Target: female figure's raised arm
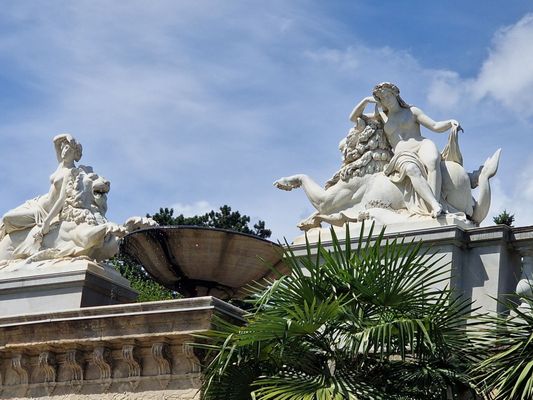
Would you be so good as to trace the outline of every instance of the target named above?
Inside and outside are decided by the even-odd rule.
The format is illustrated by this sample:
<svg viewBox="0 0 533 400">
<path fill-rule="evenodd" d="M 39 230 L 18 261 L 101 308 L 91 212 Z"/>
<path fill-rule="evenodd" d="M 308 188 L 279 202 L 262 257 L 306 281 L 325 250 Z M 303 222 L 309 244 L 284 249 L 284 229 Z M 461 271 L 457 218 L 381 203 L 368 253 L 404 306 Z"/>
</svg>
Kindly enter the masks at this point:
<svg viewBox="0 0 533 400">
<path fill-rule="evenodd" d="M 418 123 L 426 128 L 435 132 L 441 133 L 446 131 L 454 127 L 458 130 L 462 130 L 458 121 L 454 120 L 436 121 L 433 120 L 428 116 L 420 109 L 416 107 L 411 107 L 411 111 L 416 118 Z"/>
<path fill-rule="evenodd" d="M 376 103 L 376 101 L 372 95 L 361 100 L 354 108 L 351 113 L 349 118 L 351 122 L 357 123 L 357 119 L 361 117 L 362 116 L 367 105 L 367 104 L 372 103 Z"/>
</svg>

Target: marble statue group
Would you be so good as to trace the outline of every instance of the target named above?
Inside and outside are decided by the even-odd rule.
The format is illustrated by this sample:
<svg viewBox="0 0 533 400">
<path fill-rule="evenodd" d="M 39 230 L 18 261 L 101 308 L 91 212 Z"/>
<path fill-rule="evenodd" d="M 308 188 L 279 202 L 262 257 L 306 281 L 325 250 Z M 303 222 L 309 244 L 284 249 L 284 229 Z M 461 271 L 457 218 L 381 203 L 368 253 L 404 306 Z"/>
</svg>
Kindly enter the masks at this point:
<svg viewBox="0 0 533 400">
<path fill-rule="evenodd" d="M 155 224 L 151 219 L 134 217 L 119 225 L 108 221 L 105 216 L 107 209 L 107 195 L 110 189 L 110 182 L 93 171 L 92 167 L 75 164 L 82 158 L 82 145 L 69 134 L 60 134 L 53 139 L 58 165 L 50 178 L 50 189 L 48 193 L 29 200 L 4 214 L 0 224 L 0 267 L 10 262 L 23 260 L 27 262 L 78 257 L 87 257 L 94 260 L 103 260 L 113 257 L 118 251 L 119 240 L 130 231 Z"/>
<path fill-rule="evenodd" d="M 418 108 L 407 104 L 401 97 L 397 86 L 386 82 L 375 86 L 372 96 L 366 97 L 357 104 L 349 117 L 354 124 L 339 146 L 343 160 L 340 170 L 322 187 L 306 175 L 300 174 L 279 179 L 274 183 L 279 189 L 290 190 L 301 187 L 317 211 L 298 225 L 304 230 L 319 227 L 323 221 L 340 227 L 346 223 L 372 219 L 385 224 L 421 219 L 438 219 L 448 215 L 477 226 L 488 214 L 490 203 L 490 180 L 497 172 L 500 150 L 496 151 L 477 171 L 467 172 L 464 168 L 457 137 L 462 128 L 456 120 L 435 121 Z M 77 165 L 82 156 L 82 145 L 69 134 L 61 134 L 52 139 L 59 165 L 50 178 L 50 189 L 48 193 L 32 199 L 5 213 L 0 222 L 0 268 L 12 262 L 27 262 L 82 257 L 98 261 L 108 259 L 117 253 L 120 239 L 128 232 L 156 224 L 153 220 L 137 217 L 131 218 L 121 225 L 106 220 L 107 198 L 111 183 L 87 166 Z M 450 131 L 447 147 L 440 153 L 434 142 L 422 136 L 421 126 L 435 132 Z M 477 200 L 472 197 L 472 190 L 479 187 Z M 370 104 L 374 107 L 371 113 L 364 113 Z"/>
<path fill-rule="evenodd" d="M 456 120 L 434 121 L 420 109 L 405 102 L 400 96 L 400 89 L 392 83 L 385 82 L 375 86 L 372 95 L 361 100 L 352 111 L 349 118 L 354 124 L 339 146 L 343 159 L 341 169 L 322 187 L 305 174 L 299 174 L 279 179 L 273 184 L 281 190 L 290 190 L 301 187 L 316 210 L 312 215 L 300 222 L 299 227 L 303 230 L 319 227 L 323 221 L 340 227 L 346 223 L 372 219 L 381 224 L 401 223 L 413 220 L 434 218 L 438 219 L 450 215 L 466 223 L 477 225 L 487 216 L 490 205 L 490 180 L 497 172 L 500 154 L 499 149 L 476 171 L 468 172 L 464 169 L 462 156 L 458 144 L 458 134 L 462 129 Z M 448 143 L 443 151 L 439 152 L 434 142 L 422 136 L 421 126 L 438 133 L 450 131 Z M 479 187 L 477 200 L 472 197 L 472 190 Z M 365 115 L 365 109 L 373 104 L 373 112 Z"/>
</svg>

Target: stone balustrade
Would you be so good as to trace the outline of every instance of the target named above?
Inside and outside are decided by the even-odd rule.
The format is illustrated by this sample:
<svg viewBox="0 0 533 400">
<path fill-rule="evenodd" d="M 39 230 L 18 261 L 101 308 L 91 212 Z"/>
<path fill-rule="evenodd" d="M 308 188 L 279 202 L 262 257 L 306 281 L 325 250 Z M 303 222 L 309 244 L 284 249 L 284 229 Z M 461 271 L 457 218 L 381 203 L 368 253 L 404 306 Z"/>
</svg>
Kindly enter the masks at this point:
<svg viewBox="0 0 533 400">
<path fill-rule="evenodd" d="M 197 356 L 189 344 L 196 339 L 191 335 L 208 330 L 215 315 L 238 320 L 243 311 L 210 296 L 191 299 L 112 306 L 92 307 L 77 310 L 44 314 L 24 315 L 0 318 L 0 398 L 103 399 L 149 399 L 153 398 L 186 399 L 199 399 L 200 375 L 200 365 Z"/>
</svg>

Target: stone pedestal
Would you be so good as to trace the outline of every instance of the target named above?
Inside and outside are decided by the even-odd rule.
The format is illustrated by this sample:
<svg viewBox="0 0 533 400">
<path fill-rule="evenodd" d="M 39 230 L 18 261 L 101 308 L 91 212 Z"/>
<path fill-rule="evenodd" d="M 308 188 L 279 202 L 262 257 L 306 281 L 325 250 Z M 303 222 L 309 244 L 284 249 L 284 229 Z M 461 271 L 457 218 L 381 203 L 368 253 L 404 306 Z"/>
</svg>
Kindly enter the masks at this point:
<svg viewBox="0 0 533 400">
<path fill-rule="evenodd" d="M 61 400 L 163 399 L 190 400 L 200 398 L 199 393 L 201 375 L 199 361 L 195 352 L 188 344 L 197 340 L 192 336 L 210 329 L 214 315 L 234 321 L 242 319 L 242 310 L 211 297 L 196 298 L 115 306 L 93 307 L 76 310 L 0 318 L 0 399 L 16 399 L 43 398 Z"/>
<path fill-rule="evenodd" d="M 474 228 L 474 225 L 452 215 L 446 214 L 437 219 L 422 217 L 417 221 L 415 216 L 408 222 L 391 223 L 387 225 L 383 225 L 370 221 L 364 223 L 348 223 L 351 238 L 358 238 L 363 227 L 364 235 L 368 235 L 373 226 L 373 233 L 379 233 L 382 228 L 385 228 L 388 235 L 415 232 L 421 232 L 430 229 L 454 226 L 463 230 Z M 324 228 L 313 228 L 293 240 L 293 245 L 304 245 L 306 242 L 306 236 L 310 243 L 316 242 L 320 239 L 323 242 L 331 241 L 332 236 L 330 227 Z M 344 239 L 346 236 L 346 229 L 344 226 L 340 227 L 333 226 L 333 230 L 339 239 Z"/>
<path fill-rule="evenodd" d="M 429 247 L 442 258 L 441 264 L 450 264 L 449 278 L 441 284 L 451 287 L 459 294 L 465 295 L 474 301 L 474 307 L 480 307 L 479 312 L 506 312 L 506 307 L 498 301 L 514 294 L 522 274 L 522 264 L 525 260 L 523 283 L 531 279 L 530 266 L 528 262 L 533 254 L 533 227 L 512 228 L 504 225 L 485 227 L 470 227 L 466 224 L 440 225 L 438 220 L 428 221 L 434 226 L 427 226 L 428 222 L 421 222 L 420 226 L 413 224 L 390 225 L 385 228 L 385 238 L 391 240 L 395 238 L 404 238 L 408 241 L 422 241 L 424 247 Z M 309 237 L 312 242 L 316 242 L 320 233 L 322 244 L 331 247 L 331 234 L 325 229 L 313 231 Z M 350 228 L 353 246 L 356 246 L 361 228 L 361 224 L 353 224 Z M 297 238 L 292 247 L 296 254 L 304 255 L 306 251 L 301 238 Z M 342 244 L 345 242 L 345 230 L 336 228 L 336 233 Z M 369 224 L 365 225 L 365 232 L 369 231 Z M 378 233 L 381 227 L 376 227 L 374 232 Z M 316 244 L 311 245 L 316 250 Z"/>
<path fill-rule="evenodd" d="M 84 258 L 65 260 L 52 260 L 28 263 L 21 262 L 7 265 L 0 269 L 0 316 L 45 312 L 54 312 L 59 310 L 76 309 L 82 307 L 117 304 L 133 302 L 138 294 L 130 286 L 128 281 L 110 266 L 94 262 Z"/>
</svg>

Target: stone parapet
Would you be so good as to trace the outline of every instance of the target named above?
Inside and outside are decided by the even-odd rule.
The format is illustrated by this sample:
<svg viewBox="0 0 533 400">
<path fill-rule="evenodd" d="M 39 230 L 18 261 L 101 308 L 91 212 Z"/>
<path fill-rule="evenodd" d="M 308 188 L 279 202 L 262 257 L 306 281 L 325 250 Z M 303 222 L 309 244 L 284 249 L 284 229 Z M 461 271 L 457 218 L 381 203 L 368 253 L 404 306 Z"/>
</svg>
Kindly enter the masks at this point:
<svg viewBox="0 0 533 400">
<path fill-rule="evenodd" d="M 96 307 L 42 314 L 22 315 L 0 318 L 0 398 L 101 399 L 199 399 L 200 375 L 199 359 L 188 344 L 194 341 L 193 335 L 204 332 L 211 328 L 214 317 L 218 316 L 235 320 L 241 320 L 242 310 L 212 297 L 202 297 L 192 299 Z"/>
<path fill-rule="evenodd" d="M 424 247 L 428 247 L 441 258 L 441 264 L 449 264 L 450 268 L 447 280 L 441 284 L 452 288 L 457 292 L 474 300 L 474 307 L 480 307 L 479 312 L 506 312 L 507 308 L 499 301 L 514 293 L 530 293 L 533 282 L 533 226 L 515 228 L 502 225 L 483 227 L 468 227 L 463 224 L 436 226 L 427 226 L 427 221 L 419 225 L 415 224 L 398 224 L 385 227 L 385 240 L 402 239 L 406 242 L 421 241 Z M 319 232 L 324 248 L 332 249 L 331 233 L 324 228 L 309 237 L 311 244 L 311 251 L 315 254 Z M 291 247 L 296 256 L 303 256 L 308 253 L 304 242 L 300 237 Z M 353 224 L 350 229 L 352 248 L 357 245 L 362 224 Z M 336 228 L 336 233 L 342 246 L 346 242 L 345 229 Z M 370 225 L 366 224 L 364 228 L 365 235 L 369 233 Z M 378 233 L 382 227 L 376 227 L 374 234 Z"/>
</svg>

